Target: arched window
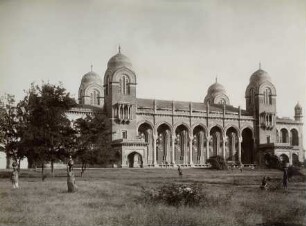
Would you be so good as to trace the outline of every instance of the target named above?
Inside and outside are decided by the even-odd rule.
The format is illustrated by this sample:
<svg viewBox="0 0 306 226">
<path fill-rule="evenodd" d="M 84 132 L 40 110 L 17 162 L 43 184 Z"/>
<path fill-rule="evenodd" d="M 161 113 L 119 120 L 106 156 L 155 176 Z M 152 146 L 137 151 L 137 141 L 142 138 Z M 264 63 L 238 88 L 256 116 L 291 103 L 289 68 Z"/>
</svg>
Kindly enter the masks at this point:
<svg viewBox="0 0 306 226">
<path fill-rule="evenodd" d="M 272 96 L 271 89 L 270 88 L 266 88 L 264 92 L 264 103 L 270 105 L 272 104 Z"/>
<path fill-rule="evenodd" d="M 283 143 L 288 143 L 288 131 L 287 130 L 283 128 L 283 130 L 282 128 L 280 132 L 281 138 L 280 142 Z"/>
<path fill-rule="evenodd" d="M 125 75 L 124 75 L 120 78 L 119 83 L 119 92 L 122 94 L 126 95 L 130 93 L 129 82 L 129 78 Z"/>
<path fill-rule="evenodd" d="M 100 92 L 97 90 L 93 90 L 93 91 L 90 95 L 90 104 L 93 105 L 100 105 Z"/>
<path fill-rule="evenodd" d="M 298 131 L 296 129 L 292 129 L 290 132 L 290 144 L 294 146 L 298 146 L 299 144 Z"/>
<path fill-rule="evenodd" d="M 220 99 L 218 104 L 225 104 L 227 102 L 223 99 Z"/>
</svg>

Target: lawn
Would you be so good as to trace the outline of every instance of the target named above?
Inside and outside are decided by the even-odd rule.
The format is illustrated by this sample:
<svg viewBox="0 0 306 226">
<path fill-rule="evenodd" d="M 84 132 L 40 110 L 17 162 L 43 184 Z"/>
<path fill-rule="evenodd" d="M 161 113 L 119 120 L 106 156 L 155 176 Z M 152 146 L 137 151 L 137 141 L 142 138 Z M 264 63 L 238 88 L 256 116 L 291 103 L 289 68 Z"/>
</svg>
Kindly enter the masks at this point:
<svg viewBox="0 0 306 226">
<path fill-rule="evenodd" d="M 40 178 L 40 172 L 21 170 L 20 189 L 13 190 L 5 171 L 0 171 L 0 225 L 7 225 L 306 225 L 306 204 L 305 193 L 306 183 L 298 179 L 292 179 L 287 190 L 263 191 L 259 189 L 262 177 L 265 175 L 270 177 L 274 184 L 281 183 L 282 172 L 275 170 L 244 170 L 241 174 L 239 170 L 220 171 L 204 169 L 183 169 L 183 177 L 179 178 L 177 170 L 173 169 L 94 169 L 87 170 L 83 178 L 79 177 L 81 171 L 75 170 L 78 191 L 74 193 L 67 193 L 66 175 L 64 170 L 57 170 L 54 177 L 48 176 L 43 183 Z M 198 207 L 173 207 L 162 204 L 143 202 L 142 187 L 146 189 L 161 186 L 165 184 L 176 183 L 188 184 L 195 182 L 203 184 L 203 192 L 207 194 L 209 198 Z"/>
</svg>

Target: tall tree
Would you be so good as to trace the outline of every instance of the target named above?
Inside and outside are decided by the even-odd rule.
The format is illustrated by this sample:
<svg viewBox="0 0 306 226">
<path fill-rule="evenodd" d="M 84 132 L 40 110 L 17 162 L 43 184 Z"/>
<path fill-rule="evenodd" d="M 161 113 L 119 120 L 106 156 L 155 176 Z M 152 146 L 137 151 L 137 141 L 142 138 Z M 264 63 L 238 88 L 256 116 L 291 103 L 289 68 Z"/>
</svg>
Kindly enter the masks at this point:
<svg viewBox="0 0 306 226">
<path fill-rule="evenodd" d="M 77 148 L 76 157 L 80 160 L 82 164 L 82 168 L 81 175 L 85 172 L 88 164 L 95 164 L 106 165 L 110 163 L 115 161 L 115 157 L 114 153 L 110 152 L 110 144 L 109 140 L 111 135 L 107 128 L 106 123 L 106 117 L 100 112 L 96 112 L 91 116 L 88 115 L 84 118 L 80 118 L 75 121 L 74 126 L 77 133 Z"/>
<path fill-rule="evenodd" d="M 20 104 L 24 108 L 27 113 L 27 132 L 24 137 L 23 144 L 28 147 L 28 157 L 36 163 L 40 163 L 42 167 L 42 178 L 44 178 L 44 164 L 50 161 L 52 174 L 54 171 L 54 162 L 65 149 L 71 147 L 69 142 L 74 135 L 74 134 L 70 126 L 70 122 L 65 113 L 72 107 L 76 105 L 75 101 L 66 91 L 61 85 L 53 85 L 48 83 L 41 86 L 31 84 L 32 86 L 28 94 Z"/>
</svg>

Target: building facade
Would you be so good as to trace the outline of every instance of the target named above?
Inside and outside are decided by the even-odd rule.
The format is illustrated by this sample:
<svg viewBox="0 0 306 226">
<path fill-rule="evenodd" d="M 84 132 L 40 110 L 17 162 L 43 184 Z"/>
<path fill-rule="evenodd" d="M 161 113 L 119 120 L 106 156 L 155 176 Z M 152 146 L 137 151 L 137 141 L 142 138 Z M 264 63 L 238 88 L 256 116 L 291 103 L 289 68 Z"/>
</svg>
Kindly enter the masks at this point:
<svg viewBox="0 0 306 226">
<path fill-rule="evenodd" d="M 137 86 L 137 76 L 128 57 L 121 53 L 120 48 L 118 53 L 109 60 L 103 81 L 99 75 L 92 70 L 83 76 L 79 90 L 79 107 L 72 109 L 68 113 L 72 119 L 92 113 L 93 109 L 98 109 L 105 115 L 108 120 L 107 124 L 110 131 L 111 151 L 115 151 L 121 156 L 117 164 L 122 167 L 158 167 L 179 165 L 189 167 L 205 167 L 209 158 L 215 156 L 220 156 L 232 163 L 255 164 L 264 164 L 268 155 L 275 154 L 282 160 L 291 164 L 304 161 L 303 140 L 303 118 L 301 105 L 297 104 L 294 109 L 295 119 L 285 118 L 278 118 L 276 113 L 277 93 L 269 74 L 260 68 L 251 75 L 249 84 L 245 90 L 246 110 L 230 105 L 230 100 L 223 86 L 217 81 L 209 87 L 203 102 L 192 102 L 172 101 L 138 98 L 136 94 Z"/>
</svg>

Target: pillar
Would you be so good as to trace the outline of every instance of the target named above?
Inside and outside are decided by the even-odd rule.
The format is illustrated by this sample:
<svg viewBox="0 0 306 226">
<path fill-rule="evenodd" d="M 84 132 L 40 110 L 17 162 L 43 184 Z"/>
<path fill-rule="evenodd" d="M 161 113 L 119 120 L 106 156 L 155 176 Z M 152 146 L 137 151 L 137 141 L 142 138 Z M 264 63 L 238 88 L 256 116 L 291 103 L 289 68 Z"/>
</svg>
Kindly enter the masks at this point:
<svg viewBox="0 0 306 226">
<path fill-rule="evenodd" d="M 192 165 L 193 165 L 193 148 L 192 150 L 193 144 L 192 145 L 193 140 L 193 136 L 189 136 L 189 164 Z"/>
<path fill-rule="evenodd" d="M 225 161 L 226 157 L 226 152 L 225 154 L 226 150 L 225 146 L 226 144 L 226 137 L 222 137 L 222 156 Z"/>
<path fill-rule="evenodd" d="M 172 155 L 171 162 L 174 166 L 175 164 L 175 142 L 176 136 L 174 135 L 172 135 L 171 144 L 172 154 L 171 152 Z"/>
<path fill-rule="evenodd" d="M 206 159 L 207 161 L 210 157 L 209 150 L 209 143 L 211 138 L 212 137 L 208 136 L 206 138 Z"/>
<path fill-rule="evenodd" d="M 199 141 L 198 139 L 200 150 L 199 149 L 200 153 L 200 164 L 204 164 L 205 163 L 204 160 L 205 162 L 204 149 L 204 132 L 201 131 L 198 137 Z"/>
<path fill-rule="evenodd" d="M 238 141 L 239 139 L 238 148 L 238 160 L 240 164 L 241 162 L 241 148 L 242 138 L 240 135 L 239 137 Z"/>
<path fill-rule="evenodd" d="M 152 161 L 153 166 L 156 166 L 157 165 L 156 156 L 156 150 L 157 144 L 156 146 L 157 139 L 157 135 L 155 134 L 153 134 L 153 163 Z"/>
</svg>

